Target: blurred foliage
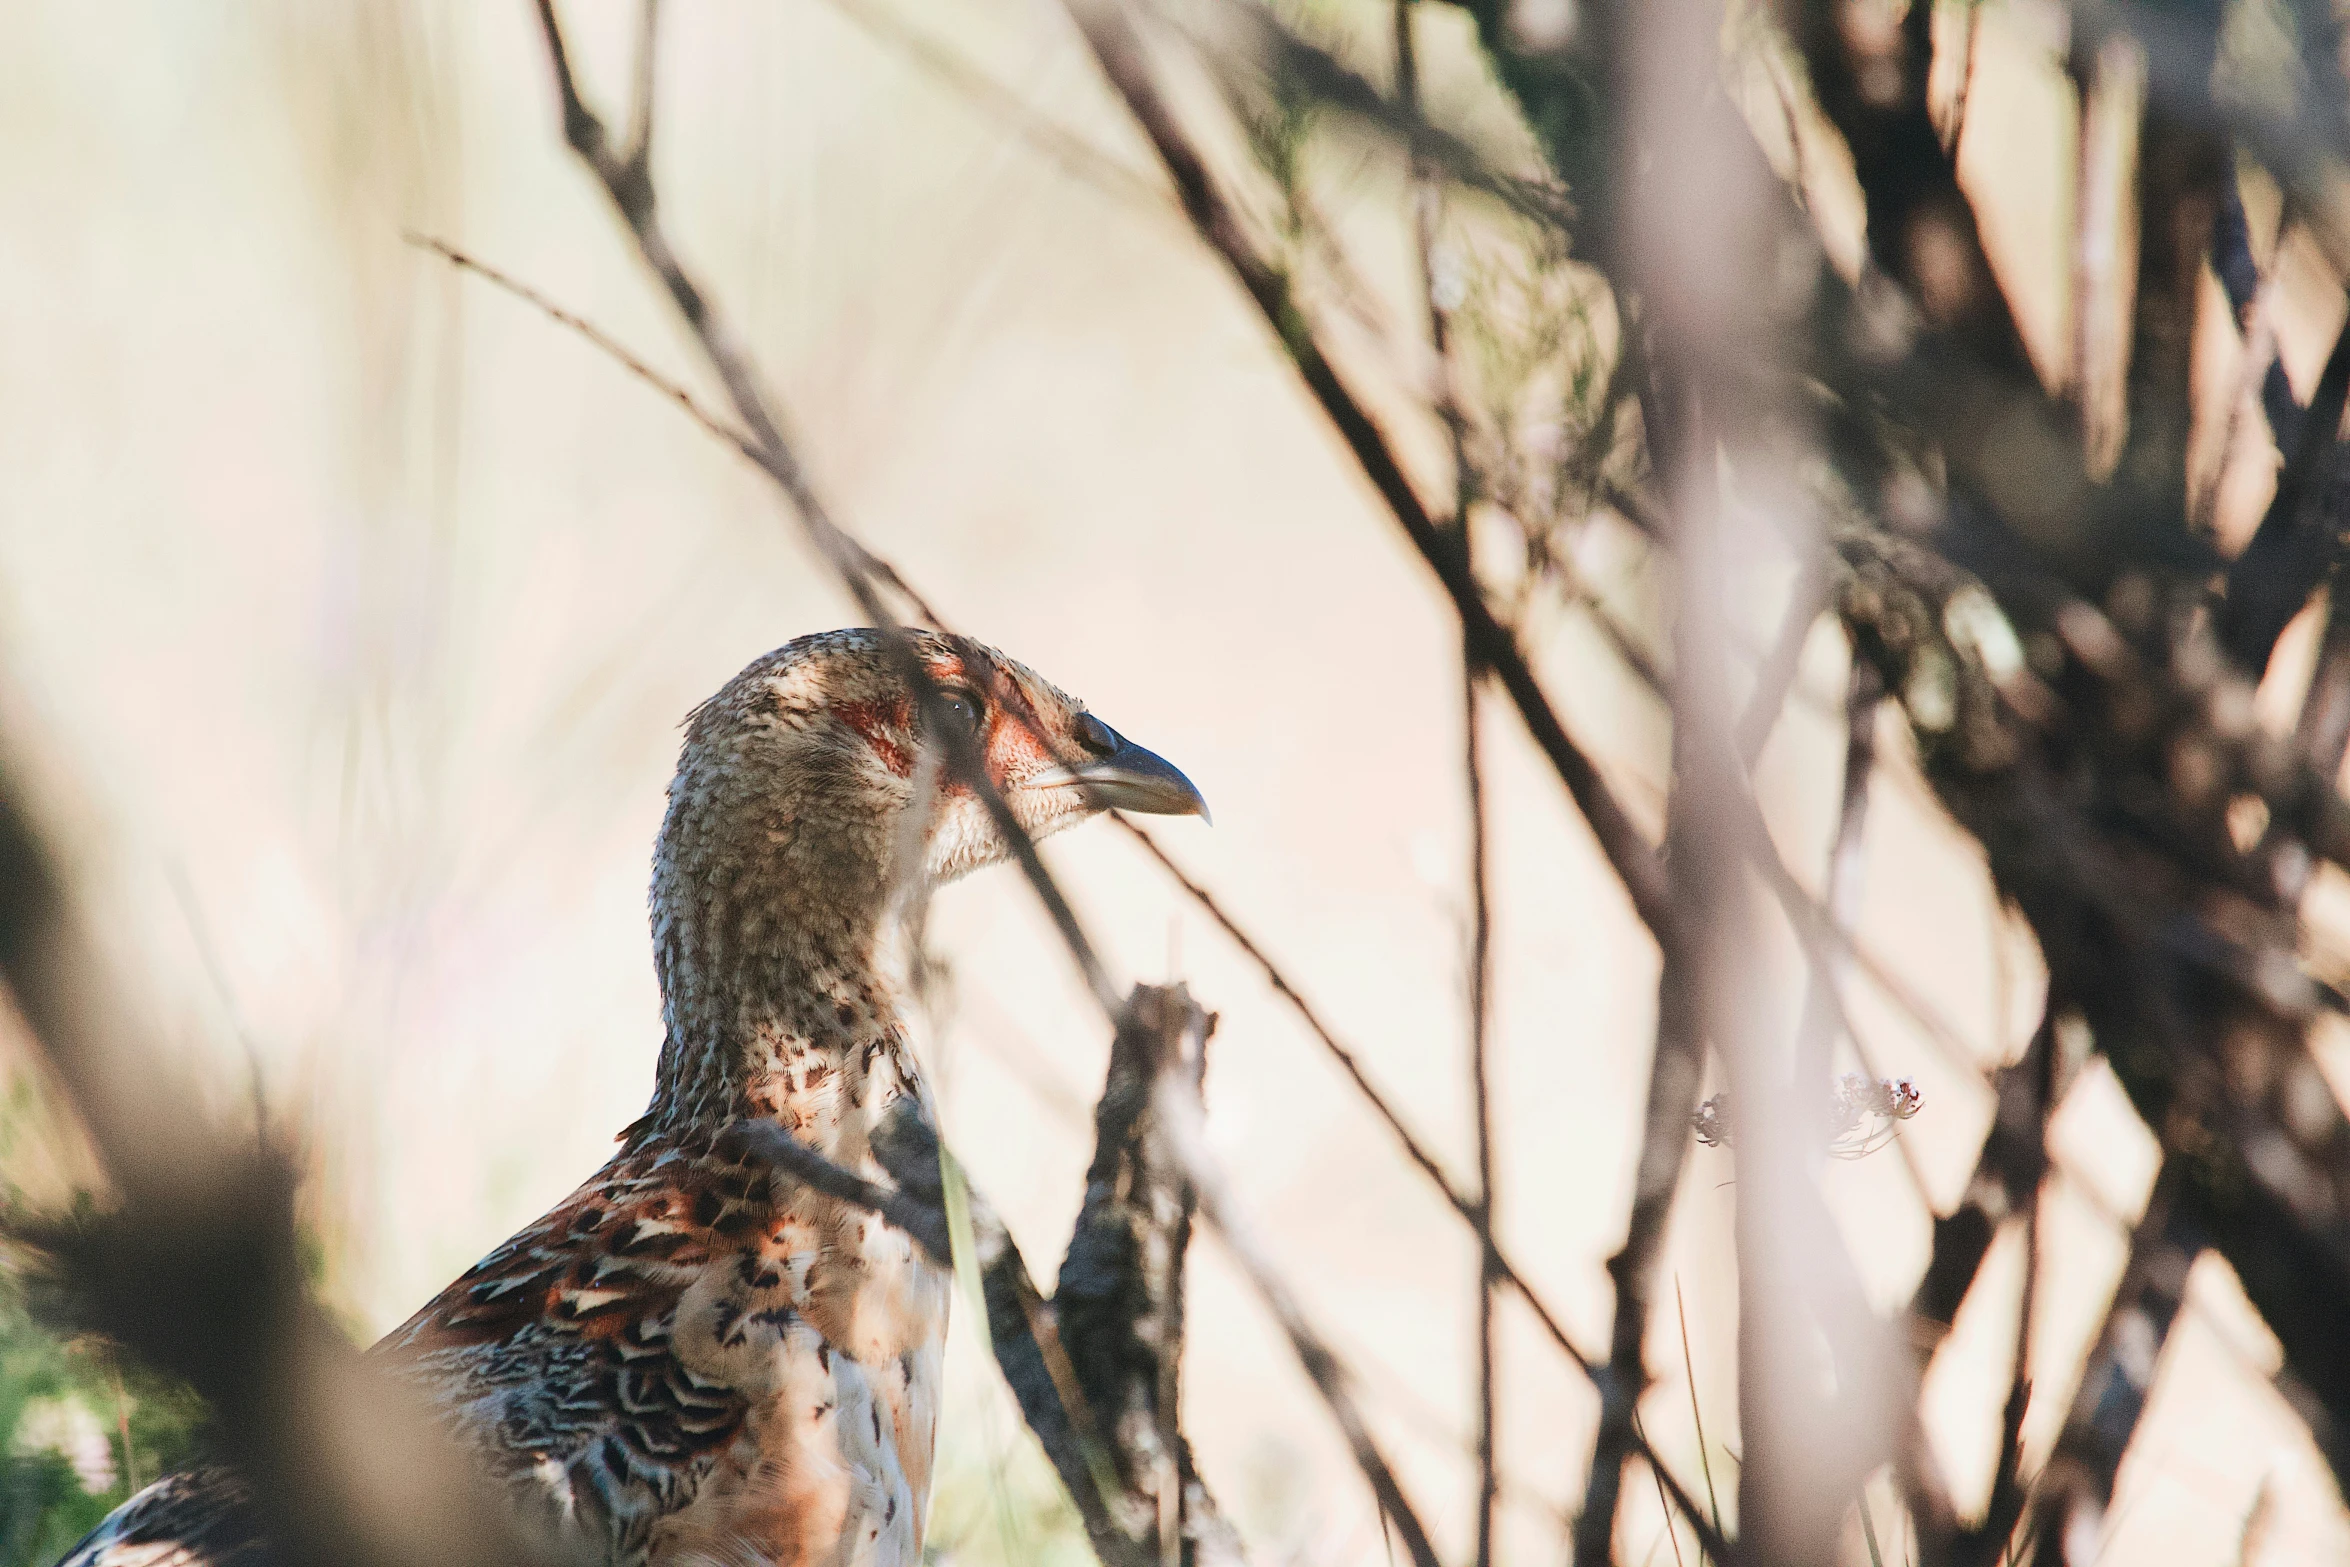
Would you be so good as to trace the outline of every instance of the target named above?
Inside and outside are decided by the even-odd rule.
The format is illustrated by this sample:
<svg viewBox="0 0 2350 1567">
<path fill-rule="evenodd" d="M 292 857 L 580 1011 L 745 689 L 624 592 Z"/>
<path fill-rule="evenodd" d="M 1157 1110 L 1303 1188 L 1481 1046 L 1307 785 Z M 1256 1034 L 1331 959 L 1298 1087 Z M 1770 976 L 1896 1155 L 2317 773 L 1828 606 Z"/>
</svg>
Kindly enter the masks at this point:
<svg viewBox="0 0 2350 1567">
<path fill-rule="evenodd" d="M 0 1567 L 33 1567 L 53 1561 L 139 1486 L 192 1461 L 203 1410 L 186 1389 L 113 1355 L 100 1341 L 59 1335 L 34 1316 L 22 1257 L 0 1244 Z M 0 1085 L 0 1212 L 25 1212 L 24 1192 L 4 1173 L 14 1167 L 13 1155 L 43 1119 L 36 1087 L 28 1075 Z"/>
<path fill-rule="evenodd" d="M 1003 1422 L 1019 1419 L 1004 1397 L 1004 1408 L 987 1412 L 961 1429 L 943 1431 L 924 1560 L 954 1567 L 1088 1567 L 1095 1559 L 1076 1511 L 1032 1435 L 1020 1427 L 1006 1434 Z"/>
</svg>

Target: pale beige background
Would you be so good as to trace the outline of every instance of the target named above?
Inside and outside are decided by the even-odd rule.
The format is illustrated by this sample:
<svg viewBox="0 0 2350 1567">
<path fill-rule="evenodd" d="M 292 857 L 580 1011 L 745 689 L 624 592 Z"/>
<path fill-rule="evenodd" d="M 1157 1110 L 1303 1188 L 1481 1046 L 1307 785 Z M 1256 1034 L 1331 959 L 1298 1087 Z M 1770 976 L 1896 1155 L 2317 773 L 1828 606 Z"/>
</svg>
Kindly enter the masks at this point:
<svg viewBox="0 0 2350 1567">
<path fill-rule="evenodd" d="M 383 1329 L 596 1165 L 644 1100 L 660 1029 L 642 919 L 647 852 L 684 711 L 756 653 L 852 614 L 746 467 L 579 340 L 401 243 L 403 227 L 439 233 L 530 279 L 698 386 L 692 358 L 554 130 L 550 88 L 524 3 L 16 4 L 0 58 L 0 656 L 17 721 L 160 1044 L 199 1060 L 221 1115 L 241 1115 L 250 1078 L 314 1146 L 328 1288 L 362 1337 Z M 1456 668 L 1443 607 L 1238 296 L 1162 203 L 1142 150 L 1047 0 L 897 8 L 1046 116 L 1142 175 L 1136 186 L 1079 181 L 820 0 L 705 0 L 669 7 L 659 178 L 682 244 L 744 327 L 844 521 L 902 564 L 956 622 L 1019 655 L 1192 772 L 1218 819 L 1161 835 L 1268 942 L 1430 1138 L 1466 1169 Z M 1431 1520 L 1457 1555 L 1470 1525 L 1470 1247 L 1265 987 L 1115 834 L 1097 825 L 1048 851 L 1121 976 L 1181 974 L 1222 1017 L 1209 1081 L 1215 1143 L 1319 1320 L 1345 1351 Z M 1586 1346 L 1602 1346 L 1652 1015 L 1655 959 L 1558 787 L 1496 709 L 1499 1095 L 1506 1241 Z M 999 871 L 944 896 L 934 923 L 956 1002 L 926 1046 L 953 1139 L 1045 1271 L 1079 1199 L 1103 1031 L 1017 878 Z M 2273 1347 L 2209 1265 L 2126 1482 L 2117 1561 L 2233 1562 L 2256 1491 L 2270 1488 L 2261 1561 L 2338 1560 L 2350 1542 L 2331 1484 L 2258 1376 Z M 1368 1500 L 1284 1348 L 1209 1240 L 1196 1268 L 1187 1418 L 1207 1471 L 1268 1562 L 1383 1560 Z M 1864 937 L 1990 1063 L 2021 1045 L 2038 1001 L 2030 946 L 2000 926 L 1977 860 L 1895 755 L 1874 791 Z M 1969 178 L 2011 182 L 1988 224 L 2045 364 L 2062 366 L 2071 123 L 2045 14 L 1993 6 L 1965 157 Z M 2042 1390 L 2064 1394 L 2152 1166 L 2147 1140 L 2096 1073 L 2071 1109 L 2047 1235 Z M 1595 1416 L 1590 1392 L 1514 1314 L 1504 1344 L 1505 1558 L 1555 1560 Z M 1034 1460 L 987 1367 L 959 1345 L 939 1547 L 957 1560 L 1033 1559 Z M 1735 1488 L 1735 1310 L 1725 1155 L 1697 1152 L 1672 1245 L 1717 1482 Z M 1577 617 L 1551 606 L 1534 623 L 1562 710 L 1651 822 L 1662 800 L 1662 715 Z M 1963 1499 L 1983 1496 L 2013 1329 L 2013 1236 L 1929 1379 L 1934 1431 Z M 1882 1067 L 1924 1085 L 1908 1148 L 1934 1202 L 1957 1196 L 1987 1116 L 1982 1089 L 1865 988 L 1854 1005 Z M 1810 876 L 1830 826 L 1843 650 L 1822 630 L 1763 775 L 1789 857 Z M 1832 1198 L 1881 1303 L 1907 1297 L 1929 1233 L 1907 1163 L 1892 1151 L 1833 1169 Z M 1407 253 L 1370 174 L 1328 196 L 1402 335 Z M 1678 1333 L 1665 1322 L 1649 1428 L 1684 1478 L 1700 1475 Z M 618 91 L 633 6 L 569 6 L 588 80 Z M 2341 305 L 2306 256 L 2287 358 L 2306 382 Z M 1450 13 L 1429 20 L 1440 93 L 1475 101 Z M 1628 1559 L 1666 1560 L 1652 1491 L 1632 1476 Z M 2230 481 L 2230 517 L 2257 515 L 2268 470 L 2253 429 Z M 1639 613 L 1627 545 L 1603 526 L 1587 563 Z M 1784 584 L 1760 581 L 1750 629 L 1769 635 Z M 1375 37 L 1384 7 L 1337 6 L 1336 21 Z M 2209 373 L 2232 385 L 2222 321 Z"/>
</svg>

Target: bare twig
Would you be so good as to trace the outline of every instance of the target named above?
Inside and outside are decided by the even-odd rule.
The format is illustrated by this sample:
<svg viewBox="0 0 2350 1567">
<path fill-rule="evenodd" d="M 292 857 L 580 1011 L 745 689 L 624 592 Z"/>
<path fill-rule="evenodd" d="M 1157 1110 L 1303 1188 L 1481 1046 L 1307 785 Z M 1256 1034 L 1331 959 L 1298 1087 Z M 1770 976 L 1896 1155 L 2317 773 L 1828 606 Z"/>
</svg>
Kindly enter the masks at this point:
<svg viewBox="0 0 2350 1567">
<path fill-rule="evenodd" d="M 1469 878 L 1472 906 L 1468 972 L 1470 1061 L 1477 1148 L 1479 1201 L 1477 1205 L 1478 1377 L 1479 1411 L 1477 1441 L 1479 1468 L 1477 1567 L 1491 1567 L 1494 1509 L 1497 1492 L 1494 1309 L 1495 1270 L 1493 1233 L 1497 1201 L 1488 1046 L 1491 925 L 1486 808 L 1479 749 L 1477 668 L 1472 658 L 1464 663 L 1463 693 L 1465 787 L 1471 838 Z"/>
<path fill-rule="evenodd" d="M 782 423 L 731 328 L 674 251 L 660 222 L 650 164 L 650 75 L 643 77 L 642 134 L 628 149 L 616 149 L 602 120 L 583 102 L 551 0 L 538 0 L 537 11 L 559 98 L 565 139 L 597 178 L 633 237 L 641 257 L 670 297 L 726 392 L 749 438 L 747 452 L 789 500 L 808 537 L 885 641 L 897 670 L 915 690 L 929 733 L 938 738 L 956 776 L 982 803 L 1053 922 L 1081 975 L 1106 1015 L 1116 1017 L 1122 1000 L 1069 905 L 981 762 L 973 740 L 946 717 L 941 694 L 908 645 L 877 591 L 876 582 L 895 582 L 895 574 L 836 524 L 810 475 L 783 433 Z"/>
<path fill-rule="evenodd" d="M 2325 576 L 2338 554 L 2329 480 L 2336 465 L 2337 434 L 2350 393 L 2350 326 L 2346 326 L 2335 342 L 2278 481 L 2272 502 L 2253 538 L 2228 569 L 2225 611 L 2221 621 L 2223 640 L 2242 667 L 2256 673 L 2265 669 L 2278 637 Z"/>
<path fill-rule="evenodd" d="M 764 470 L 762 456 L 747 436 L 701 404 L 687 388 L 658 371 L 593 322 L 552 300 L 538 289 L 495 266 L 435 236 L 411 231 L 403 235 L 405 242 L 438 255 L 457 269 L 472 273 L 525 302 L 556 322 L 581 336 L 664 397 L 678 405 L 696 424 Z"/>
<path fill-rule="evenodd" d="M 1267 1251 L 1238 1212 L 1206 1147 L 1202 1112 L 1196 1089 L 1174 1074 L 1161 1075 L 1154 1105 L 1197 1195 L 1200 1212 L 1215 1229 L 1290 1342 L 1298 1360 L 1332 1414 L 1372 1490 L 1382 1514 L 1416 1567 L 1438 1567 L 1438 1560 L 1425 1529 L 1363 1417 L 1348 1372 L 1311 1325 Z"/>
<path fill-rule="evenodd" d="M 2183 1304 L 2188 1272 L 2200 1245 L 2180 1221 L 2175 1200 L 2176 1170 L 2166 1168 L 2131 1239 L 2129 1257 L 2063 1426 L 2032 1496 L 2035 1567 L 2083 1567 L 2104 1542 L 2106 1519 L 2122 1459 L 2147 1402 L 2163 1343 Z M 2075 1546 L 2088 1545 L 2090 1554 L 2076 1555 Z"/>
<path fill-rule="evenodd" d="M 1462 684 L 1463 774 L 1469 833 L 1468 1057 L 1478 1173 L 1474 1226 L 1478 1247 L 1475 1276 L 1476 1301 L 1477 1420 L 1475 1446 L 1478 1469 L 1475 1551 L 1476 1567 L 1492 1567 L 1497 1492 L 1494 1225 L 1497 1202 L 1488 1052 L 1491 925 L 1488 865 L 1488 828 L 1480 751 L 1479 666 L 1474 647 L 1464 638 Z M 1414 230 L 1427 317 L 1434 405 L 1448 433 L 1454 477 L 1453 539 L 1467 574 L 1475 580 L 1474 542 L 1469 509 L 1475 482 L 1467 454 L 1466 422 L 1456 401 L 1449 352 L 1449 320 L 1439 281 L 1436 250 L 1443 192 L 1415 133 L 1411 159 Z M 1420 119 L 1413 0 L 1394 0 L 1396 96 L 1409 124 Z"/>
<path fill-rule="evenodd" d="M 1265 318 L 1311 392 L 1402 529 L 1450 595 L 1478 658 L 1495 675 L 1587 821 L 1642 921 L 1669 947 L 1672 914 L 1663 872 L 1656 855 L 1591 760 L 1565 732 L 1511 633 L 1495 619 L 1472 575 L 1440 534 L 1377 424 L 1331 366 L 1280 274 L 1266 261 L 1186 136 L 1154 81 L 1130 17 L 1118 0 L 1068 0 L 1069 8 L 1105 73 L 1161 157 L 1196 230 L 1226 264 Z"/>
<path fill-rule="evenodd" d="M 1884 692 L 1880 675 L 1867 661 L 1855 659 L 1849 677 L 1841 800 L 1826 870 L 1823 901 L 1828 924 L 1845 933 L 1856 927 L 1860 911 L 1865 822 L 1871 774 L 1874 766 L 1876 713 Z M 1831 1077 L 1838 1027 L 1837 993 L 1845 960 L 1833 953 L 1824 968 L 1814 968 L 1797 1037 L 1796 1090 L 1799 1097 L 1819 1092 Z"/>
<path fill-rule="evenodd" d="M 547 1541 L 513 1515 L 398 1386 L 368 1363 L 306 1291 L 295 1228 L 295 1177 L 277 1150 L 216 1131 L 186 1108 L 202 1101 L 161 1059 L 138 1053 L 114 984 L 38 833 L 18 775 L 0 763 L 0 972 L 28 1032 L 87 1132 L 112 1187 L 106 1211 L 65 1222 L 12 1224 L 10 1234 L 52 1278 L 55 1308 L 192 1386 L 210 1408 L 219 1452 L 239 1478 L 212 1471 L 182 1483 L 207 1490 L 217 1504 L 209 1545 L 225 1558 L 266 1537 L 292 1559 L 344 1567 L 404 1567 L 404 1563 L 553 1563 Z"/>
<path fill-rule="evenodd" d="M 1294 1011 L 1392 1133 L 1404 1153 L 1466 1222 L 1476 1222 L 1476 1202 L 1458 1188 L 1368 1077 L 1356 1054 L 1335 1038 L 1312 1005 L 1246 931 L 1141 828 L 1120 815 L 1118 821 L 1260 971 L 1274 990 Z M 1550 1307 L 1522 1275 L 1498 1242 L 1493 1242 L 1490 1260 L 1500 1283 L 1512 1288 L 1554 1345 L 1589 1379 L 1602 1386 L 1603 1369 L 1571 1339 Z M 1708 1523 L 1689 1492 L 1635 1432 L 1634 1449 L 1655 1470 L 1717 1560 L 1726 1559 L 1727 1544 L 1719 1531 Z"/>
<path fill-rule="evenodd" d="M 992 117 L 1071 176 L 1128 205 L 1158 217 L 1179 219 L 1167 209 L 1163 190 L 1145 176 L 1038 111 L 1024 99 L 891 10 L 867 0 L 828 0 L 834 10 L 879 42 L 893 48 L 978 111 Z"/>
</svg>

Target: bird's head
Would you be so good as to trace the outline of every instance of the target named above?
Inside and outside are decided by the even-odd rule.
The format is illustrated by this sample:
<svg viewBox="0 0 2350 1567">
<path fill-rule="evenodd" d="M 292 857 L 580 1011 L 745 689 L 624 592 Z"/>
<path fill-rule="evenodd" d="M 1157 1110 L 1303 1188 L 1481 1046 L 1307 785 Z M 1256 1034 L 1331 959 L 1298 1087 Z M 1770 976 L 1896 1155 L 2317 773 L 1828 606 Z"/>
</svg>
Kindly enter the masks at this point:
<svg viewBox="0 0 2350 1567">
<path fill-rule="evenodd" d="M 1027 834 L 1041 838 L 1108 808 L 1159 814 L 1208 814 L 1201 795 L 1175 766 L 1129 741 L 1033 670 L 969 640 L 910 630 L 910 647 L 940 695 L 930 711 L 877 631 L 861 628 L 803 637 L 751 664 L 692 714 L 656 863 L 656 931 L 664 912 L 731 947 L 749 931 L 872 918 L 893 887 L 918 879 L 936 884 L 1006 857 L 1010 851 L 981 798 L 947 761 L 949 744 L 966 743 Z"/>
</svg>

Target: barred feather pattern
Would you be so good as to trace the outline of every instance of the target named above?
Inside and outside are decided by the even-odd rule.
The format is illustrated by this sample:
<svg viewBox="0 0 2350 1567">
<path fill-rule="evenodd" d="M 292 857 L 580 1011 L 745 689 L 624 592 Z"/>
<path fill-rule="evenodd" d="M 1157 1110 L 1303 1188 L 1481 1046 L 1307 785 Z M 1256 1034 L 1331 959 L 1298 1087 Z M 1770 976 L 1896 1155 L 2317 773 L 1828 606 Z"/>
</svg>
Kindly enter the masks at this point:
<svg viewBox="0 0 2350 1567">
<path fill-rule="evenodd" d="M 1005 857 L 1007 849 L 971 793 L 924 767 L 915 702 L 872 631 L 806 637 L 752 664 L 692 715 L 655 856 L 650 918 L 666 1028 L 651 1106 L 604 1169 L 452 1284 L 370 1353 L 420 1391 L 485 1470 L 592 1555 L 625 1567 L 915 1567 L 924 1539 L 948 1303 L 947 1278 L 907 1236 L 873 1216 L 730 1156 L 722 1132 L 742 1118 L 770 1119 L 838 1164 L 883 1181 L 868 1141 L 875 1126 L 922 1091 L 880 947 L 893 898 Z M 930 676 L 970 695 L 984 763 L 1030 834 L 1041 837 L 1092 814 L 1081 791 L 1022 783 L 1076 756 L 1083 707 L 1013 660 L 962 639 L 913 634 Z M 236 1478 L 217 1468 L 163 1480 L 120 1508 L 60 1567 L 259 1567 L 268 1559 Z M 905 865 L 910 816 L 919 863 Z"/>
</svg>

